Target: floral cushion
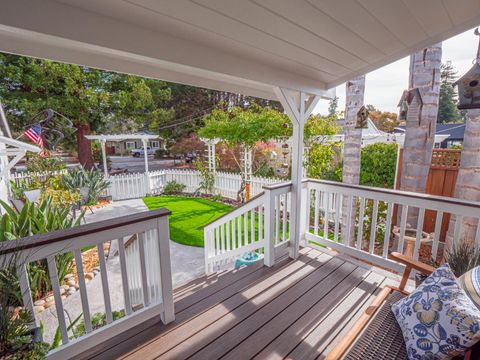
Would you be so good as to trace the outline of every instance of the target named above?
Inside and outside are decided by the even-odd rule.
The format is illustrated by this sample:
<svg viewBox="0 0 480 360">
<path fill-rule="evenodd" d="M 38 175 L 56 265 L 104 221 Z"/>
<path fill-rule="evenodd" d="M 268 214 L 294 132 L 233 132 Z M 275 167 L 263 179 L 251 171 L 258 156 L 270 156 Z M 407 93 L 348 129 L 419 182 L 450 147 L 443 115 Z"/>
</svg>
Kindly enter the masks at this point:
<svg viewBox="0 0 480 360">
<path fill-rule="evenodd" d="M 465 273 L 465 274 L 458 278 L 458 282 L 460 286 L 465 292 L 472 302 L 476 305 L 479 310 L 480 308 L 480 265 L 471 270 Z"/>
<path fill-rule="evenodd" d="M 480 312 L 457 283 L 456 279 L 449 266 L 445 264 L 436 269 L 414 292 L 391 306 L 396 319 L 401 328 L 406 346 L 409 359 L 449 359 L 457 355 L 461 355 L 480 339 Z"/>
</svg>

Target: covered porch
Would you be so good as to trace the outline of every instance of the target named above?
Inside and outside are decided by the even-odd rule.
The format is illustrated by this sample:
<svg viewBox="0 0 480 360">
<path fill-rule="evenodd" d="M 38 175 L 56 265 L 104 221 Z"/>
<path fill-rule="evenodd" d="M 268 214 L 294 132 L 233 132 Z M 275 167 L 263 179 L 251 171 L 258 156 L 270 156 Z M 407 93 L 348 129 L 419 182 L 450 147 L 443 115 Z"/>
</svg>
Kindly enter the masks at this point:
<svg viewBox="0 0 480 360">
<path fill-rule="evenodd" d="M 480 5 L 475 0 L 419 3 L 415 1 L 392 2 L 378 1 L 306 1 L 298 2 L 250 1 L 246 2 L 198 1 L 158 2 L 145 0 L 129 1 L 43 1 L 17 0 L 3 5 L 0 15 L 0 51 L 45 58 L 280 101 L 294 126 L 291 182 L 265 187 L 263 192 L 244 205 L 205 227 L 205 265 L 209 275 L 179 288 L 172 290 L 168 224 L 168 210 L 158 210 L 20 240 L 0 247 L 0 257 L 14 261 L 17 270 L 25 307 L 34 313 L 26 267 L 32 261 L 47 260 L 63 346 L 50 352 L 50 358 L 217 358 L 323 358 L 344 335 L 383 286 L 396 284 L 405 267 L 388 256 L 391 251 L 405 249 L 408 210 L 418 211 L 417 229 L 422 229 L 426 213 L 434 214 L 435 235 L 431 240 L 431 256 L 435 258 L 441 246 L 440 230 L 448 216 L 460 217 L 452 234 L 453 242 L 461 236 L 462 217 L 480 218 L 480 204 L 461 200 L 314 180 L 303 178 L 303 136 L 304 124 L 319 102 L 333 98 L 335 86 L 470 28 L 480 23 Z M 96 246 L 103 255 L 102 243 L 117 240 L 122 283 L 123 309 L 112 309 L 104 255 L 99 257 L 107 326 L 93 329 L 84 280 L 79 283 L 85 330 L 84 336 L 72 340 L 64 307 L 54 256 L 67 252 L 74 252 L 80 279 L 84 279 L 80 252 L 83 247 Z M 238 270 L 228 270 L 236 258 L 247 252 L 259 252 L 263 257 L 260 263 Z M 419 233 L 410 243 L 414 260 L 418 259 L 423 239 Z M 129 251 L 124 244 L 133 236 L 139 240 Z M 397 238 L 388 229 L 395 223 L 399 227 Z M 123 312 L 123 317 L 115 321 L 112 314 L 116 310 Z M 474 242 L 480 243 L 480 226 Z"/>
</svg>

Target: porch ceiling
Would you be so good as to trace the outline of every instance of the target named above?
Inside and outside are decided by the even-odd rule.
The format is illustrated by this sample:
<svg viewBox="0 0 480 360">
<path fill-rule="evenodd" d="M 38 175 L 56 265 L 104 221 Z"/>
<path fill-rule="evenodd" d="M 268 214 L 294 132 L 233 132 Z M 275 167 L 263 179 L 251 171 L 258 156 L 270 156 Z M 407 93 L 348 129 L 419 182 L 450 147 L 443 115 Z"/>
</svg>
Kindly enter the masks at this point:
<svg viewBox="0 0 480 360">
<path fill-rule="evenodd" d="M 0 50 L 14 53 L 75 63 L 210 88 L 275 99 L 274 87 L 278 86 L 328 96 L 332 94 L 325 91 L 355 76 L 378 68 L 431 44 L 445 39 L 480 24 L 480 2 L 476 0 L 408 0 L 396 1 L 374 0 L 244 0 L 82 0 L 17 0 L 2 1 L 0 15 Z"/>
</svg>

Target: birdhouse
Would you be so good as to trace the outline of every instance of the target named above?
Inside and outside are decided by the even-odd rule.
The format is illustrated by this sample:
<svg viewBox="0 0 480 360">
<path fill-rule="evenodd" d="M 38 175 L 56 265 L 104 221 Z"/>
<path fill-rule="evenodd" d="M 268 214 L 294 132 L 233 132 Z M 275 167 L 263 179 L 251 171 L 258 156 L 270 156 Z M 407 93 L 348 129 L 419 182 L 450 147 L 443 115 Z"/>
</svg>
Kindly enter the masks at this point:
<svg viewBox="0 0 480 360">
<path fill-rule="evenodd" d="M 398 105 L 400 109 L 399 118 L 400 121 L 421 121 L 421 112 L 423 105 L 423 101 L 420 93 L 417 87 L 413 89 L 404 91 Z"/>
<path fill-rule="evenodd" d="M 364 106 L 362 106 L 357 113 L 356 122 L 355 128 L 367 128 L 368 126 L 368 117 L 369 113 L 368 109 Z"/>
<path fill-rule="evenodd" d="M 474 66 L 463 76 L 453 85 L 458 87 L 458 109 L 475 109 L 480 108 L 480 65 L 476 61 Z"/>
</svg>

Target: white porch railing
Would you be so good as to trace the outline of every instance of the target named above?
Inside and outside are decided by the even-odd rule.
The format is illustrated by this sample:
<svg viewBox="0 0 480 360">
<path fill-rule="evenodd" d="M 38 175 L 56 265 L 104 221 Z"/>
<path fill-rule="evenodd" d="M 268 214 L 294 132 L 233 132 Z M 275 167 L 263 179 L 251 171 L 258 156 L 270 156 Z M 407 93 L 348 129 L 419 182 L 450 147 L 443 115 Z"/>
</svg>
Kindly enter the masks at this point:
<svg viewBox="0 0 480 360">
<path fill-rule="evenodd" d="M 23 304 L 31 313 L 35 315 L 27 271 L 27 265 L 32 262 L 46 259 L 48 266 L 48 271 L 51 282 L 60 332 L 63 345 L 49 353 L 49 359 L 73 358 L 88 349 L 115 337 L 123 332 L 157 316 L 161 317 L 164 324 L 174 320 L 174 312 L 169 244 L 168 216 L 170 212 L 165 209 L 160 209 L 80 226 L 73 228 L 2 243 L 0 245 L 0 263 L 3 267 L 15 265 L 20 282 Z M 73 252 L 76 263 L 82 310 L 86 334 L 78 339 L 71 339 L 64 311 L 64 303 L 61 294 L 61 290 L 56 265 L 55 256 L 68 252 Z M 81 249 L 95 244 L 98 251 L 100 272 L 107 325 L 96 330 L 92 330 L 91 316 L 81 253 Z M 103 243 L 115 239 L 118 244 L 118 252 L 122 286 L 124 317 L 113 322 L 112 310 L 113 303 L 107 269 L 107 264 L 103 248 Z M 135 242 L 138 251 L 133 251 L 138 258 L 128 260 L 123 241 L 134 234 L 141 240 Z M 39 326 L 39 322 L 35 316 L 34 326 Z M 131 267 L 132 263 L 137 266 L 134 272 Z"/>
<path fill-rule="evenodd" d="M 264 262 L 269 266 L 273 264 L 275 256 L 275 247 L 283 246 L 289 242 L 289 223 L 291 183 L 285 183 L 263 187 L 264 191 L 240 207 L 208 224 L 204 229 L 205 251 L 205 264 L 206 272 L 209 273 L 230 265 L 238 258 L 247 253 L 255 251 L 264 255 Z"/>
<path fill-rule="evenodd" d="M 435 212 L 434 236 L 431 242 L 431 256 L 435 259 L 439 250 L 441 228 L 443 219 L 447 214 L 457 217 L 453 234 L 453 243 L 457 243 L 462 231 L 462 220 L 466 217 L 480 219 L 480 203 L 473 203 L 457 199 L 385 189 L 350 185 L 334 182 L 310 180 L 304 182 L 307 196 L 305 200 L 307 212 L 304 236 L 308 246 L 315 247 L 325 246 L 376 265 L 399 272 L 403 270 L 403 266 L 388 258 L 389 251 L 397 251 L 403 253 L 408 241 L 405 237 L 407 230 L 407 216 L 410 211 L 418 211 L 417 224 L 410 224 L 412 228 L 423 229 L 426 211 L 430 210 Z M 414 231 L 414 242 L 412 241 L 414 259 L 418 260 L 422 237 L 422 231 Z M 399 230 L 396 242 L 391 230 L 395 205 L 397 207 Z M 342 209 L 343 205 L 351 215 L 352 208 L 356 209 L 356 217 L 348 216 L 346 224 L 342 223 Z M 475 239 L 476 244 L 480 244 L 480 228 L 478 226 Z M 352 221 L 354 233 L 345 234 L 352 231 Z"/>
</svg>

